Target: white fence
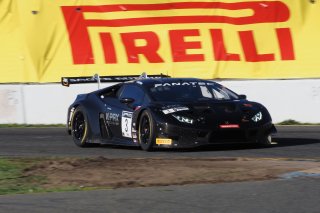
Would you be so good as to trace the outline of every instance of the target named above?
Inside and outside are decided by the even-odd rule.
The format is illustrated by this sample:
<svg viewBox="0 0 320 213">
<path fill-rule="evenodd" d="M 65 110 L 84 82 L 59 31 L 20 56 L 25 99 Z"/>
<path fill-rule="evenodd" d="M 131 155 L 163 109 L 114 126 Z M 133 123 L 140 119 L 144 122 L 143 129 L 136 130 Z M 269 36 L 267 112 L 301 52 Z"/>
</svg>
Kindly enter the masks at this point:
<svg viewBox="0 0 320 213">
<path fill-rule="evenodd" d="M 98 88 L 96 84 L 72 85 L 68 88 L 64 87 L 59 84 L 30 85 L 14 85 L 2 84 L 0 87 L 0 124 L 10 124 L 14 123 L 21 124 L 61 124 L 65 123 L 66 119 L 67 108 L 74 100 L 77 94 L 89 92 Z M 309 80 L 263 80 L 233 81 L 221 81 L 219 82 L 240 94 L 246 94 L 249 100 L 260 102 L 266 106 L 269 110 L 275 123 L 288 119 L 292 119 L 302 122 L 320 123 L 320 79 L 311 79 Z M 107 86 L 111 84 L 101 84 Z"/>
</svg>

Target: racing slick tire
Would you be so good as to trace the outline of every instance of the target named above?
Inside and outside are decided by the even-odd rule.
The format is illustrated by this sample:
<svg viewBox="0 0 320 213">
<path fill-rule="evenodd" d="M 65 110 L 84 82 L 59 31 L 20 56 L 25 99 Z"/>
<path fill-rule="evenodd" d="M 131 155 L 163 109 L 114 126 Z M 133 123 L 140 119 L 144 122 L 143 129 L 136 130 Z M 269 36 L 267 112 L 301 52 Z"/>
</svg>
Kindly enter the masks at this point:
<svg viewBox="0 0 320 213">
<path fill-rule="evenodd" d="M 74 142 L 77 146 L 81 147 L 85 147 L 89 146 L 88 141 L 88 120 L 84 109 L 80 106 L 76 108 L 73 114 L 71 121 L 71 134 Z"/>
<path fill-rule="evenodd" d="M 264 147 L 268 147 L 272 146 L 272 138 L 270 133 L 269 135 L 265 135 L 260 138 L 259 142 L 260 146 Z"/>
<path fill-rule="evenodd" d="M 155 123 L 153 118 L 151 114 L 148 110 L 146 110 L 142 112 L 142 113 L 139 120 L 138 133 L 138 140 L 140 145 L 143 150 L 148 151 L 152 151 L 155 139 Z"/>
</svg>

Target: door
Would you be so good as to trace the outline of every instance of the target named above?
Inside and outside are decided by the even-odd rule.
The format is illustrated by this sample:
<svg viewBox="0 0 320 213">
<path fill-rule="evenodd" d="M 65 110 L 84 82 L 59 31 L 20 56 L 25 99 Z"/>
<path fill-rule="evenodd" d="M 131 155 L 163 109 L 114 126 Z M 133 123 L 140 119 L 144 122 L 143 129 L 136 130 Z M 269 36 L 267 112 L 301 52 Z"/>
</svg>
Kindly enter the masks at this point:
<svg viewBox="0 0 320 213">
<path fill-rule="evenodd" d="M 106 123 L 112 134 L 112 140 L 116 140 L 118 144 L 119 143 L 128 143 L 123 141 L 128 141 L 132 142 L 132 123 L 133 115 L 134 111 L 144 103 L 145 95 L 143 90 L 138 86 L 133 84 L 125 84 L 119 89 L 117 91 L 115 95 L 108 96 L 104 98 L 106 106 Z"/>
</svg>

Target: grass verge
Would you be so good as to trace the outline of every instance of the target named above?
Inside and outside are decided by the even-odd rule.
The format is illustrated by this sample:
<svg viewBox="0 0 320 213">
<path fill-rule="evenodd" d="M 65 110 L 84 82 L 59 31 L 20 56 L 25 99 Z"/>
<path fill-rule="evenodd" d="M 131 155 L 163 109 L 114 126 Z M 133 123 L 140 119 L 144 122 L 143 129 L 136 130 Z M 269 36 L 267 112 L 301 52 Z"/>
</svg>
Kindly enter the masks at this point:
<svg viewBox="0 0 320 213">
<path fill-rule="evenodd" d="M 227 182 L 253 181 L 275 179 L 286 173 L 308 171 L 318 175 L 320 166 L 319 161 L 315 160 L 272 159 L 258 158 L 175 158 L 171 159 L 149 158 L 126 158 L 112 159 L 99 156 L 101 157 L 83 158 L 66 157 L 42 158 L 0 158 L 0 194 L 14 194 L 44 192 L 83 191 L 98 189 L 110 189 L 140 187 L 161 186 L 195 184 L 211 184 Z"/>
<path fill-rule="evenodd" d="M 0 124 L 0 128 L 11 128 L 9 127 L 17 128 L 21 128 L 30 127 L 34 128 L 51 127 L 64 127 L 67 125 L 63 124 L 51 124 L 47 125 L 43 124 L 34 124 L 36 125 L 30 124 Z"/>
<path fill-rule="evenodd" d="M 45 181 L 40 177 L 36 177 L 38 176 L 26 178 L 23 177 L 23 170 L 29 166 L 31 162 L 27 162 L 0 158 L 0 194 L 20 193 L 33 192 L 31 191 L 37 190 L 37 186 L 36 186 L 31 182 L 37 181 L 42 182 L 40 181 Z"/>
<path fill-rule="evenodd" d="M 46 177 L 37 175 L 31 175 L 25 176 L 24 171 L 40 161 L 36 159 L 20 159 L 16 158 L 12 159 L 4 158 L 0 158 L 0 195 L 11 194 L 20 194 L 36 192 L 41 192 L 64 191 L 72 191 L 77 190 L 73 187 L 69 187 L 71 188 L 66 187 L 61 189 L 59 188 L 51 188 L 49 189 L 42 187 L 47 181 Z"/>
</svg>

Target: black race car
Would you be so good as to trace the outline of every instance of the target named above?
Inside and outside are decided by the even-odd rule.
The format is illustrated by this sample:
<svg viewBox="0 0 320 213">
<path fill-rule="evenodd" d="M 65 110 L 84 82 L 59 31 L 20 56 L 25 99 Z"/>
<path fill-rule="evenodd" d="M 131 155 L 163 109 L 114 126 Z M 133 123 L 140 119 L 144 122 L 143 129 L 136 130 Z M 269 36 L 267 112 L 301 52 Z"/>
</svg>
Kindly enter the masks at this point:
<svg viewBox="0 0 320 213">
<path fill-rule="evenodd" d="M 67 124 L 68 131 L 72 136 L 76 145 L 83 147 L 96 143 L 103 144 L 111 144 L 135 146 L 139 146 L 144 150 L 149 151 L 156 147 L 175 148 L 186 148 L 209 144 L 228 143 L 257 143 L 267 146 L 272 144 L 271 135 L 276 132 L 268 110 L 261 104 L 246 100 L 246 95 L 239 95 L 216 82 L 192 78 L 171 78 L 163 76 L 143 77 L 98 77 L 97 81 L 125 81 L 87 94 L 78 95 L 76 99 L 68 109 Z M 81 77 L 77 78 L 62 78 L 62 84 L 67 86 L 74 83 L 84 83 L 96 81 L 89 77 Z"/>
</svg>

